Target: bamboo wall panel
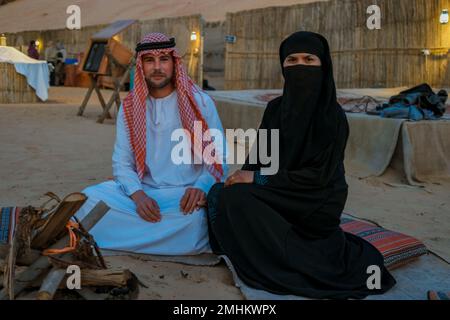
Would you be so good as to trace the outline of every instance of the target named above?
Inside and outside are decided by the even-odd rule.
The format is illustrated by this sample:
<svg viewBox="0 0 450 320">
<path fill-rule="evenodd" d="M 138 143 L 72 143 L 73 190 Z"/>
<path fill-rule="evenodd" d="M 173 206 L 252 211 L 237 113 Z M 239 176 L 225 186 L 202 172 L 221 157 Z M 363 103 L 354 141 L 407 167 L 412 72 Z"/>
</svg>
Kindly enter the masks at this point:
<svg viewBox="0 0 450 320">
<path fill-rule="evenodd" d="M 286 7 L 274 7 L 227 14 L 226 33 L 238 37 L 235 44 L 226 43 L 225 66 L 225 89 L 258 89 L 281 88 L 283 83 L 278 55 L 279 45 L 284 38 L 295 31 L 306 30 L 321 33 L 328 39 L 332 53 L 336 83 L 339 88 L 412 86 L 423 82 L 427 82 L 437 87 L 450 87 L 450 25 L 440 25 L 439 20 L 441 10 L 450 7 L 450 0 L 331 0 L 333 1 L 303 4 Z M 366 12 L 368 7 L 374 4 L 380 5 L 382 19 L 381 30 L 369 30 L 365 24 L 369 16 Z M 429 49 L 433 55 L 426 57 L 422 54 L 422 49 Z"/>
<path fill-rule="evenodd" d="M 14 65 L 9 63 L 0 63 L 0 104 L 7 103 L 31 103 L 40 101 L 36 94 L 34 89 L 28 85 L 26 77 L 16 72 Z"/>
</svg>

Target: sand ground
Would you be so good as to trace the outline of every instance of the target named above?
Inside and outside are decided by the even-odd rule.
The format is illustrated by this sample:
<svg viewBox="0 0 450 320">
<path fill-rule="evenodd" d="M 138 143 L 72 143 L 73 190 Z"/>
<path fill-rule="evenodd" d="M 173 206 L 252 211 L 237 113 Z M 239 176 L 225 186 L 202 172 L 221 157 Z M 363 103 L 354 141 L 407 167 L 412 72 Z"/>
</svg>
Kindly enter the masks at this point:
<svg viewBox="0 0 450 320">
<path fill-rule="evenodd" d="M 50 100 L 45 103 L 32 104 L 0 105 L 0 206 L 21 206 L 42 204 L 43 200 L 42 195 L 50 190 L 61 196 L 84 189 L 88 185 L 99 183 L 112 176 L 111 157 L 115 133 L 114 120 L 108 120 L 103 124 L 97 124 L 95 121 L 101 110 L 97 99 L 92 99 L 82 118 L 76 115 L 78 108 L 87 89 L 79 88 L 60 88 L 50 88 Z M 386 182 L 402 183 L 402 177 L 391 169 L 381 178 L 359 179 L 352 175 L 351 169 L 347 168 L 350 188 L 346 211 L 357 216 L 374 220 L 385 227 L 410 234 L 420 239 L 433 251 L 450 261 L 450 184 L 432 184 L 423 189 L 406 186 L 397 188 L 389 186 Z M 233 284 L 231 274 L 224 264 L 213 267 L 196 267 L 170 263 L 141 261 L 130 257 L 109 257 L 108 261 L 111 266 L 125 266 L 135 272 L 149 288 L 141 290 L 139 297 L 143 299 L 243 299 L 242 295 Z M 107 99 L 112 91 L 103 91 Z M 188 273 L 188 277 L 182 277 L 181 271 Z"/>
</svg>

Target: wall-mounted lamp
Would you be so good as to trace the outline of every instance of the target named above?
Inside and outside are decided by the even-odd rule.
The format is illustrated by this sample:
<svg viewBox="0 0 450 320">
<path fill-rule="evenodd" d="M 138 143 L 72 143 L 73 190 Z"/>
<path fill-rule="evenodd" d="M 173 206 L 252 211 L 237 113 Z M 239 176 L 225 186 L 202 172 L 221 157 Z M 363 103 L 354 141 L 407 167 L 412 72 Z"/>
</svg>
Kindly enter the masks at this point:
<svg viewBox="0 0 450 320">
<path fill-rule="evenodd" d="M 192 31 L 190 36 L 190 40 L 192 41 L 196 41 L 197 39 L 197 33 L 194 31 Z"/>
<path fill-rule="evenodd" d="M 448 24 L 449 22 L 449 14 L 448 9 L 443 9 L 445 10 L 442 10 L 440 17 L 440 23 L 443 24 Z"/>
<path fill-rule="evenodd" d="M 39 47 L 40 46 L 40 42 L 41 41 L 37 40 L 35 42 L 36 47 Z"/>
<path fill-rule="evenodd" d="M 421 50 L 422 55 L 426 56 L 430 56 L 431 55 L 431 51 L 428 49 L 425 49 Z"/>
</svg>

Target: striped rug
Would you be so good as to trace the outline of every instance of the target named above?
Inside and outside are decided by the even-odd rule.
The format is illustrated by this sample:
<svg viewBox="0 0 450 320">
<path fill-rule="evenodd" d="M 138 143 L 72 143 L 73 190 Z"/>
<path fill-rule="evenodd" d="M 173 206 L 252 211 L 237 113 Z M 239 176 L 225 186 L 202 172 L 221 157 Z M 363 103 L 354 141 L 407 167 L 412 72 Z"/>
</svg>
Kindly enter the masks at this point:
<svg viewBox="0 0 450 320">
<path fill-rule="evenodd" d="M 4 207 L 0 209 L 0 244 L 9 244 L 13 238 L 14 232 L 18 218 L 20 212 L 22 208 L 18 207 Z"/>
<path fill-rule="evenodd" d="M 364 239 L 370 243 L 380 251 L 384 258 L 385 266 L 391 270 L 397 268 L 406 264 L 422 255 L 429 253 L 426 247 L 422 242 L 415 238 L 398 232 L 388 230 L 368 222 L 353 219 L 347 215 L 343 214 L 341 221 L 341 227 L 344 231 L 358 236 Z"/>
</svg>

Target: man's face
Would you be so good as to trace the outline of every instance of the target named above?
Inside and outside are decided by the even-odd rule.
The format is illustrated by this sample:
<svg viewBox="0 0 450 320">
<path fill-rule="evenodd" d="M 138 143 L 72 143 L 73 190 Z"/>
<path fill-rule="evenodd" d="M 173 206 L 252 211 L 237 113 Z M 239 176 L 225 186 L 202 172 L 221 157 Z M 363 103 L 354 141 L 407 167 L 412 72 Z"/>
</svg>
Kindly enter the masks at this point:
<svg viewBox="0 0 450 320">
<path fill-rule="evenodd" d="M 172 56 L 168 54 L 158 55 L 147 54 L 142 57 L 143 69 L 145 78 L 148 86 L 155 89 L 161 89 L 165 87 L 171 83 L 173 77 L 174 69 L 174 62 Z"/>
</svg>

